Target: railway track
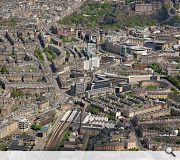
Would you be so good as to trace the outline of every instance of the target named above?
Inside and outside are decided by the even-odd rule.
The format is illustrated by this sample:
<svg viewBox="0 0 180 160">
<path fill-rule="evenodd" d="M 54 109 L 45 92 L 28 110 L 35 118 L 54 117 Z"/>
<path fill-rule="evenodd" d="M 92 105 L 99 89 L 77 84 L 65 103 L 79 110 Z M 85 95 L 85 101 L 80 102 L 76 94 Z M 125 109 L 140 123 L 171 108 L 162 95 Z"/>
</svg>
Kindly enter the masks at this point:
<svg viewBox="0 0 180 160">
<path fill-rule="evenodd" d="M 52 129 L 54 132 L 53 131 L 45 147 L 45 150 L 49 151 L 52 150 L 56 150 L 58 146 L 59 142 L 63 136 L 62 136 L 65 131 L 71 123 L 72 122 L 67 120 L 69 120 L 69 116 L 70 118 L 73 111 L 71 111 L 71 112 L 62 123 L 61 119 L 58 119 L 58 123 L 57 121 L 58 124 Z"/>
</svg>

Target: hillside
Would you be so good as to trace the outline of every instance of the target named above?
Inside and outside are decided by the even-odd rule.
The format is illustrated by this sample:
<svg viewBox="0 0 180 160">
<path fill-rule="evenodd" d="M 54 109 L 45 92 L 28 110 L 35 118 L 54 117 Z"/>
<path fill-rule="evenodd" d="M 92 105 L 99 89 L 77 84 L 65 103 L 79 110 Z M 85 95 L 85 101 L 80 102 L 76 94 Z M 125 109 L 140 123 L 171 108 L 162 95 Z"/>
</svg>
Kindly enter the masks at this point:
<svg viewBox="0 0 180 160">
<path fill-rule="evenodd" d="M 134 10 L 133 12 L 133 7 L 129 5 L 122 5 L 117 3 L 103 2 L 105 3 L 95 2 L 91 2 L 81 9 L 81 11 L 74 13 L 60 21 L 60 24 L 65 25 L 75 25 L 89 28 L 93 28 L 112 29 L 122 28 L 126 26 L 128 27 L 141 26 L 147 26 L 154 25 L 161 22 L 162 21 L 168 17 L 168 15 L 165 7 L 161 7 L 155 14 L 147 15 L 135 14 Z"/>
</svg>

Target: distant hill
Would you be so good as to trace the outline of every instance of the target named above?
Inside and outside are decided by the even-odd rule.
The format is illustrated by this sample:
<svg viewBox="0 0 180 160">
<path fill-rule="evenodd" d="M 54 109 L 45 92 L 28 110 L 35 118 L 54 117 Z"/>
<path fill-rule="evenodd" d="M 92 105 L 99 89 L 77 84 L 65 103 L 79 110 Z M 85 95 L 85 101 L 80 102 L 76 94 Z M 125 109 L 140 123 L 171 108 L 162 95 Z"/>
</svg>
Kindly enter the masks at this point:
<svg viewBox="0 0 180 160">
<path fill-rule="evenodd" d="M 136 9 L 134 5 L 134 3 L 128 4 L 122 4 L 118 2 L 93 2 L 89 3 L 85 6 L 78 12 L 74 13 L 60 21 L 60 24 L 65 25 L 75 25 L 90 28 L 114 29 L 122 28 L 126 26 L 129 27 L 141 26 L 145 26 L 156 25 L 157 23 L 161 23 L 163 21 L 168 18 L 168 13 L 166 8 L 162 3 L 162 6 L 160 2 L 160 8 L 156 9 L 157 10 L 152 10 L 153 13 L 149 14 L 140 13 L 136 14 Z M 126 2 L 133 2 L 133 0 L 126 0 Z M 149 9 L 151 7 L 150 5 L 146 7 Z M 146 13 L 146 9 L 144 12 Z"/>
</svg>

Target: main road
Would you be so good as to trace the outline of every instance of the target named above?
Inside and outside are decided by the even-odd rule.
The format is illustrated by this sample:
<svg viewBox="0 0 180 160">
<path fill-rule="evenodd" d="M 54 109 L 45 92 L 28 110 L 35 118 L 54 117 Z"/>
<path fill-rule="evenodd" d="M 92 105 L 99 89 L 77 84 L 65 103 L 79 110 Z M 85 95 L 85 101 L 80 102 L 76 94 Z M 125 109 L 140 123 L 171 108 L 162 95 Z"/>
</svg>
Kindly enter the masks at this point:
<svg viewBox="0 0 180 160">
<path fill-rule="evenodd" d="M 136 132 L 134 127 L 130 121 L 129 123 L 132 129 L 135 134 L 137 142 L 137 146 L 138 145 L 140 150 L 142 151 L 146 151 L 146 150 L 141 143 L 139 138 Z"/>
<path fill-rule="evenodd" d="M 173 88 L 179 91 L 180 92 L 179 88 L 176 87 L 176 86 L 166 79 L 164 78 L 166 77 L 161 77 L 161 81 L 163 81 L 170 85 L 171 87 L 172 88 Z"/>
</svg>

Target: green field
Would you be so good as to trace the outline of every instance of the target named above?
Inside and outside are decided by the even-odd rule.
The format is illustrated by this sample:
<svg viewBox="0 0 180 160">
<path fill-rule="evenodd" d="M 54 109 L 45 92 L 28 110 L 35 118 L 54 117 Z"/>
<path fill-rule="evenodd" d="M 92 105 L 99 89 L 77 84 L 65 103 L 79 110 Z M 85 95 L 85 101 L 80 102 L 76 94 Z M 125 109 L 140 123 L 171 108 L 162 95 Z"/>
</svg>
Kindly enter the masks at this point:
<svg viewBox="0 0 180 160">
<path fill-rule="evenodd" d="M 148 90 L 153 90 L 158 89 L 158 86 L 154 85 L 148 85 L 150 86 L 146 86 L 145 89 Z"/>
</svg>

